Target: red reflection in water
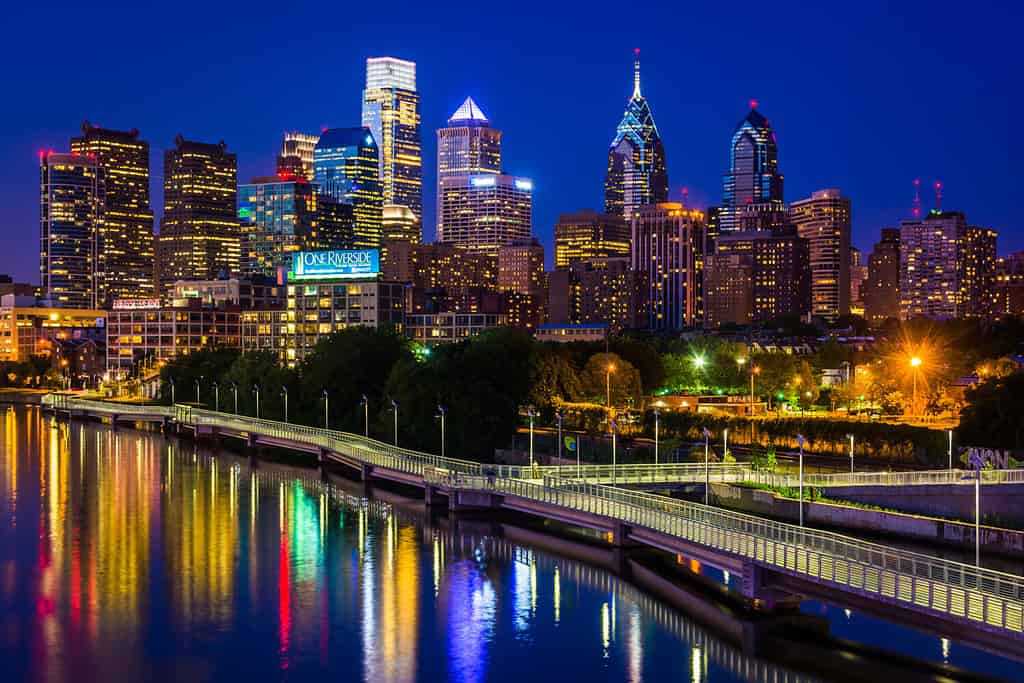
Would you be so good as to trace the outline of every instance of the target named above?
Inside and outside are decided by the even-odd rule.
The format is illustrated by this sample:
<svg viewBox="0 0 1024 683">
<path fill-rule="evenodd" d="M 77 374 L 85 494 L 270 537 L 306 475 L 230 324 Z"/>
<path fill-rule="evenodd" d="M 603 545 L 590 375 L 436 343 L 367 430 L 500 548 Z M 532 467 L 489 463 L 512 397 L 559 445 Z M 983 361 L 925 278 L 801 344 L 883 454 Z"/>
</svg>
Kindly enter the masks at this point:
<svg viewBox="0 0 1024 683">
<path fill-rule="evenodd" d="M 283 524 L 280 536 L 279 557 L 279 638 L 280 645 L 279 652 L 281 656 L 281 669 L 287 669 L 289 665 L 288 658 L 291 630 L 290 601 L 290 561 L 287 528 Z"/>
</svg>

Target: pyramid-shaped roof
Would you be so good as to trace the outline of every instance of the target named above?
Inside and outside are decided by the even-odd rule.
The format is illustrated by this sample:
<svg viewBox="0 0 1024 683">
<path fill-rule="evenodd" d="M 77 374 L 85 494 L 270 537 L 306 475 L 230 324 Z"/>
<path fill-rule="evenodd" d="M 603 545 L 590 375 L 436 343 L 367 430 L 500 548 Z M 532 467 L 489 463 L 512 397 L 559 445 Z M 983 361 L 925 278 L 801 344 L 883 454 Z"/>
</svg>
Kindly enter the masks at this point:
<svg viewBox="0 0 1024 683">
<path fill-rule="evenodd" d="M 449 123 L 471 121 L 469 122 L 488 123 L 488 119 L 471 97 L 467 97 L 449 119 Z"/>
</svg>

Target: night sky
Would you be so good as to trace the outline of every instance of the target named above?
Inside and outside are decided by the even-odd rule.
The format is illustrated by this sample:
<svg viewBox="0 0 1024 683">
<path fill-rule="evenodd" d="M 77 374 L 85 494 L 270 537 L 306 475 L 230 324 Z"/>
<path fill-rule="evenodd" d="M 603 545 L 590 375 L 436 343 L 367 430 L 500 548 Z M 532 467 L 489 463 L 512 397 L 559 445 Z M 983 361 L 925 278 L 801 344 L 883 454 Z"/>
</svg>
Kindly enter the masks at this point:
<svg viewBox="0 0 1024 683">
<path fill-rule="evenodd" d="M 225 140 L 239 158 L 239 181 L 273 172 L 282 131 L 358 125 L 366 57 L 389 55 L 417 61 L 423 127 L 425 236 L 433 238 L 436 130 L 468 94 L 502 131 L 505 171 L 534 179 L 534 231 L 545 243 L 550 264 L 553 226 L 558 214 L 588 207 L 602 209 L 607 148 L 631 90 L 633 47 L 642 49 L 643 86 L 665 144 L 673 200 L 688 186 L 692 205 L 719 203 L 731 132 L 755 98 L 776 131 L 787 202 L 836 186 L 853 198 L 854 244 L 868 251 L 882 228 L 910 215 L 913 178 L 922 178 L 924 209 L 934 206 L 931 183 L 944 182 L 944 208 L 966 210 L 970 222 L 998 229 L 1000 254 L 1024 248 L 1020 203 L 1024 153 L 1021 30 L 1024 12 L 1016 2 L 915 2 L 801 3 L 743 2 L 646 4 L 627 1 L 458 3 L 252 3 L 163 3 L 153 8 L 5 5 L 0 43 L 5 97 L 0 113 L 0 268 L 22 281 L 38 282 L 38 151 L 65 151 L 83 119 L 114 129 L 138 128 L 152 146 L 153 205 L 160 216 L 162 152 L 178 133 L 199 141 Z"/>
</svg>

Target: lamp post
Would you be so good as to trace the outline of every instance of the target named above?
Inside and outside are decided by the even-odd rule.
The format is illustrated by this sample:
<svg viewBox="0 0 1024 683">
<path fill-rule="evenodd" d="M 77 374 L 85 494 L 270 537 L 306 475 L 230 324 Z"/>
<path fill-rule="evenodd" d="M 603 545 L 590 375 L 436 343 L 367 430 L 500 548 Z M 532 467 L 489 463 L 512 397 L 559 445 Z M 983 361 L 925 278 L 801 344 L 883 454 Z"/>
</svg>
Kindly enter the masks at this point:
<svg viewBox="0 0 1024 683">
<path fill-rule="evenodd" d="M 258 384 L 254 384 L 253 387 L 255 395 L 255 415 L 257 419 L 259 419 L 260 413 L 260 408 L 259 399 L 260 397 Z"/>
<path fill-rule="evenodd" d="M 848 433 L 847 436 L 849 440 L 850 450 L 849 448 L 850 467 L 850 471 L 852 475 L 854 472 L 854 438 L 855 438 L 853 433 Z"/>
<path fill-rule="evenodd" d="M 912 370 L 913 391 L 912 398 L 912 417 L 916 417 L 917 403 L 917 381 L 918 369 L 922 363 L 921 357 L 914 356 L 910 358 L 910 363 Z"/>
<path fill-rule="evenodd" d="M 438 412 L 437 416 L 440 420 L 441 434 L 441 457 L 445 458 L 445 421 L 447 409 L 444 405 L 438 404 L 437 408 Z"/>
<path fill-rule="evenodd" d="M 608 363 L 606 370 L 606 408 L 611 409 L 610 396 L 610 375 L 614 372 L 615 368 L 614 364 Z"/>
<path fill-rule="evenodd" d="M 324 428 L 329 430 L 329 397 L 326 387 L 322 391 L 322 395 L 324 402 Z"/>
<path fill-rule="evenodd" d="M 612 485 L 613 487 L 617 486 L 617 427 L 618 429 L 617 421 L 613 419 L 610 424 L 612 435 Z"/>
<path fill-rule="evenodd" d="M 397 400 L 391 399 L 391 404 L 394 415 L 394 444 L 397 448 L 398 442 L 398 405 Z"/>
<path fill-rule="evenodd" d="M 534 420 L 537 414 L 534 408 L 531 405 L 528 409 L 529 427 L 529 463 L 531 468 L 535 467 L 534 456 Z"/>
<path fill-rule="evenodd" d="M 723 428 L 723 453 L 722 460 L 724 464 L 725 460 L 728 453 L 728 447 L 727 449 L 728 439 L 728 428 Z"/>
<path fill-rule="evenodd" d="M 201 374 L 195 381 L 196 402 L 197 408 L 200 403 L 200 388 L 203 377 Z"/>
<path fill-rule="evenodd" d="M 653 413 L 655 418 L 654 433 L 655 442 L 654 461 L 655 465 L 658 465 L 659 461 L 659 418 L 661 413 L 658 409 L 654 409 Z"/>
<path fill-rule="evenodd" d="M 981 474 L 982 470 L 980 467 L 976 469 L 975 488 L 975 566 L 980 568 L 980 494 Z"/>
<path fill-rule="evenodd" d="M 948 433 L 948 460 L 949 462 L 948 469 L 952 471 L 952 462 L 953 440 L 953 430 L 949 428 Z"/>
<path fill-rule="evenodd" d="M 173 378 L 169 380 L 171 390 L 172 406 L 176 404 L 175 391 L 175 381 Z"/>
<path fill-rule="evenodd" d="M 709 490 L 710 486 L 709 465 L 709 445 L 710 431 L 706 427 L 702 430 L 705 437 L 705 505 L 709 505 Z"/>
<path fill-rule="evenodd" d="M 364 393 L 361 397 L 361 404 L 364 410 L 364 438 L 368 438 L 368 398 Z"/>
<path fill-rule="evenodd" d="M 238 387 L 236 382 L 231 382 L 232 387 L 234 399 L 234 414 L 238 415 Z"/>
<path fill-rule="evenodd" d="M 557 456 L 560 464 L 561 464 L 562 452 L 562 436 L 563 418 L 561 413 L 555 413 L 555 416 L 557 423 L 558 443 L 557 448 Z"/>
<path fill-rule="evenodd" d="M 215 412 L 219 412 L 219 382 L 215 381 L 213 384 L 215 392 Z"/>
<path fill-rule="evenodd" d="M 804 523 L 803 518 L 803 502 L 804 496 L 803 491 L 804 487 L 803 460 L 803 453 L 805 440 L 801 433 L 797 435 L 797 440 L 799 448 L 799 525 L 802 527 Z"/>
<path fill-rule="evenodd" d="M 286 386 L 283 386 L 281 393 L 284 399 L 284 421 L 287 425 L 288 421 L 288 391 Z"/>
</svg>

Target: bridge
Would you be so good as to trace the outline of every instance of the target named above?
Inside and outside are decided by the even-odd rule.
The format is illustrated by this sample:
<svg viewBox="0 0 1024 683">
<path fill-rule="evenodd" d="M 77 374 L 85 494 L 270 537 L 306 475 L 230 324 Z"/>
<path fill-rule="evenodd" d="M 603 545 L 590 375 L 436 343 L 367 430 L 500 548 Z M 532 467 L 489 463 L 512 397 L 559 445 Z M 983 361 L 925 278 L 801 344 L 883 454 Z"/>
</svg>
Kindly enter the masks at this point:
<svg viewBox="0 0 1024 683">
<path fill-rule="evenodd" d="M 1024 578 L 826 532 L 607 485 L 599 469 L 589 481 L 573 477 L 574 466 L 548 467 L 489 465 L 413 451 L 347 433 L 180 406 L 138 406 L 79 400 L 65 395 L 47 395 L 42 403 L 46 409 L 75 416 L 107 417 L 115 424 L 121 421 L 156 423 L 202 436 L 242 438 L 251 446 L 273 446 L 314 454 L 321 463 L 336 462 L 356 471 L 363 480 L 378 479 L 421 488 L 428 506 L 446 500 L 450 510 L 510 510 L 602 532 L 613 547 L 644 546 L 696 559 L 742 578 L 742 594 L 754 609 L 769 608 L 786 596 L 815 596 L 861 608 L 942 635 L 957 634 L 957 640 L 1024 659 Z M 673 472 L 697 481 L 711 474 L 701 464 Z M 723 480 L 749 476 L 748 470 L 723 466 L 715 475 Z M 614 472 L 614 483 L 626 483 Z"/>
</svg>

